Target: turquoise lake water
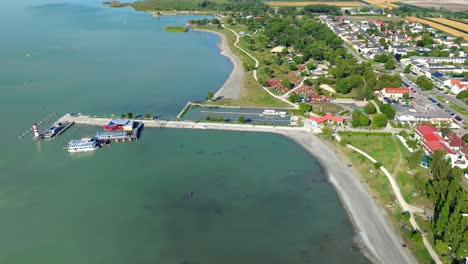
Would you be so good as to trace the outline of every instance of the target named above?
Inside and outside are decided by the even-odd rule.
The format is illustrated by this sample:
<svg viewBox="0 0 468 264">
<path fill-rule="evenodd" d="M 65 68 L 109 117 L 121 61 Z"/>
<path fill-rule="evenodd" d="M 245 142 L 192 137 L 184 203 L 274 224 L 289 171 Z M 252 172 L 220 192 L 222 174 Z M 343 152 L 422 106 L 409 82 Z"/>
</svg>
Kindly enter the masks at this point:
<svg viewBox="0 0 468 264">
<path fill-rule="evenodd" d="M 162 29 L 168 25 L 184 25 L 192 16 L 166 16 L 158 18 L 126 8 L 112 9 L 90 0 L 66 0 L 59 2 L 48 0 L 24 0 L 3 3 L 0 12 L 0 110 L 3 114 L 0 162 L 0 263 L 17 264 L 89 264 L 161 263 L 165 264 L 256 263 L 369 263 L 353 243 L 354 230 L 320 164 L 295 143 L 278 135 L 230 132 L 159 129 L 144 129 L 142 139 L 135 143 L 114 144 L 93 153 L 70 155 L 63 148 L 68 140 L 92 135 L 100 128 L 75 125 L 63 135 L 49 142 L 33 142 L 28 134 L 22 141 L 17 138 L 33 124 L 54 112 L 60 114 L 71 112 L 118 114 L 129 112 L 137 114 L 152 113 L 167 118 L 174 118 L 188 100 L 202 100 L 208 92 L 218 90 L 232 69 L 232 65 L 216 48 L 218 36 L 193 31 L 183 34 L 166 33 Z M 187 191 L 195 194 L 190 198 L 186 196 Z"/>
</svg>

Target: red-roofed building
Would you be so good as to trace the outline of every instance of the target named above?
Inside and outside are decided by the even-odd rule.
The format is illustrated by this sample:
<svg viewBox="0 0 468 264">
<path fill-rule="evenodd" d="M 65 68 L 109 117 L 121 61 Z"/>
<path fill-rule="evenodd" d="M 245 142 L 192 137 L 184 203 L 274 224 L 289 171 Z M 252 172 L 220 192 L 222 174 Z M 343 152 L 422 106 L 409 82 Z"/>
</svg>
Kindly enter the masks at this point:
<svg viewBox="0 0 468 264">
<path fill-rule="evenodd" d="M 342 124 L 344 120 L 343 118 L 338 116 L 333 116 L 335 115 L 329 113 L 323 116 L 311 116 L 310 118 L 311 124 L 313 127 L 317 127 L 324 123 L 325 122 L 329 122 L 336 123 L 339 125 L 341 125 Z"/>
<path fill-rule="evenodd" d="M 404 94 L 408 94 L 410 93 L 410 89 L 406 87 L 402 87 L 404 88 L 385 88 L 382 90 L 382 94 L 384 97 L 393 98 L 402 98 Z"/>
<path fill-rule="evenodd" d="M 454 94 L 457 94 L 461 92 L 461 91 L 468 90 L 468 80 L 464 79 L 452 79 L 444 82 L 444 84 L 450 87 L 450 92 Z"/>
<path fill-rule="evenodd" d="M 440 135 L 438 130 L 436 127 L 429 125 L 421 125 L 416 128 L 415 134 L 420 140 L 423 145 L 424 150 L 429 154 L 441 149 L 445 150 L 447 154 L 455 154 L 455 151 L 451 149 L 449 145 L 445 139 Z"/>
<path fill-rule="evenodd" d="M 454 134 L 448 134 L 446 137 L 448 144 L 453 150 L 462 150 L 465 145 L 464 141 L 461 138 Z"/>
</svg>

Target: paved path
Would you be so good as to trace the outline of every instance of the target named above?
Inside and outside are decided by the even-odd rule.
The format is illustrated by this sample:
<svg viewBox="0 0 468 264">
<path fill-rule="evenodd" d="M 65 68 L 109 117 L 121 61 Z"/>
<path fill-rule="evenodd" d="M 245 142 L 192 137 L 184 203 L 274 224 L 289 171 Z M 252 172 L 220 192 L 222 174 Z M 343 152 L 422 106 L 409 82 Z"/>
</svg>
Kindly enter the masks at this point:
<svg viewBox="0 0 468 264">
<path fill-rule="evenodd" d="M 339 159 L 333 151 L 315 136 L 305 133 L 291 131 L 283 135 L 292 139 L 305 148 L 310 153 L 319 159 L 327 171 L 328 177 L 330 181 L 334 186 L 353 223 L 362 243 L 367 247 L 372 256 L 371 258 L 377 263 L 390 264 L 402 264 L 417 263 L 408 248 L 401 247 L 402 239 L 396 233 L 385 212 L 373 199 L 359 179 L 353 172 L 343 161 Z"/>
<path fill-rule="evenodd" d="M 307 78 L 306 76 L 301 82 L 301 83 L 292 89 L 288 91 L 288 92 L 281 96 L 284 98 L 287 99 L 292 92 L 293 92 L 302 86 L 304 82 Z"/>
<path fill-rule="evenodd" d="M 382 114 L 382 113 L 379 106 L 374 100 L 370 100 L 370 101 L 375 107 L 378 114 Z"/>
<path fill-rule="evenodd" d="M 414 229 L 421 230 L 418 225 L 414 218 L 413 213 L 420 213 L 420 208 L 415 207 L 406 203 L 402 195 L 399 187 L 395 180 L 385 167 L 381 165 L 380 169 L 388 179 L 391 185 L 393 191 L 397 199 L 397 201 L 400 205 L 403 211 L 409 211 L 411 216 L 410 218 L 410 222 Z M 432 258 L 437 264 L 441 264 L 443 263 L 440 259 L 438 255 L 432 247 L 432 246 L 427 239 L 425 234 L 422 233 L 424 246 L 425 246 Z M 348 144 L 347 147 L 348 147 L 359 153 L 371 161 L 371 162 L 376 163 L 377 161 L 367 153 L 353 146 Z"/>
</svg>

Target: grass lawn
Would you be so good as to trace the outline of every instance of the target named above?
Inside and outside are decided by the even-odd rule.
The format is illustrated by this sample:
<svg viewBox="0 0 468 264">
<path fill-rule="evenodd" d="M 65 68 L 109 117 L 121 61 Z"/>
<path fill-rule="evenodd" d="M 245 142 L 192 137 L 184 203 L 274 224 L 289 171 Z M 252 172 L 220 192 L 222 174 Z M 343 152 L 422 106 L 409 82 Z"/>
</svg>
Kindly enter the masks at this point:
<svg viewBox="0 0 468 264">
<path fill-rule="evenodd" d="M 450 107 L 456 111 L 460 113 L 464 116 L 468 116 L 468 112 L 465 108 L 451 102 L 449 103 L 449 107 Z"/>
<path fill-rule="evenodd" d="M 349 140 L 350 144 L 368 153 L 372 157 L 381 163 L 388 171 L 392 173 L 396 171 L 400 161 L 399 154 L 398 146 L 396 142 L 396 138 L 389 134 L 367 133 L 358 133 L 340 132 L 340 136 L 345 140 Z"/>
<path fill-rule="evenodd" d="M 273 97 L 263 90 L 258 82 L 254 80 L 252 71 L 248 71 L 250 72 L 245 72 L 243 82 L 241 88 L 241 98 L 237 100 L 227 99 L 214 102 L 210 102 L 206 104 L 211 104 L 229 106 L 256 106 L 289 108 L 291 106 Z M 236 40 L 236 36 L 231 31 L 224 29 L 220 29 L 216 26 L 200 26 L 197 28 L 201 29 L 210 30 L 222 33 L 227 37 L 231 51 L 241 59 L 241 61 L 250 63 L 254 65 L 255 63 L 252 58 L 248 56 L 233 45 Z M 236 28 L 235 31 L 239 29 Z"/>
<path fill-rule="evenodd" d="M 314 103 L 309 103 L 313 108 L 313 112 L 316 113 L 330 113 L 335 114 L 340 112 L 344 110 L 344 108 L 339 105 L 331 103 L 327 103 L 323 102 L 324 103 L 312 102 Z"/>
</svg>

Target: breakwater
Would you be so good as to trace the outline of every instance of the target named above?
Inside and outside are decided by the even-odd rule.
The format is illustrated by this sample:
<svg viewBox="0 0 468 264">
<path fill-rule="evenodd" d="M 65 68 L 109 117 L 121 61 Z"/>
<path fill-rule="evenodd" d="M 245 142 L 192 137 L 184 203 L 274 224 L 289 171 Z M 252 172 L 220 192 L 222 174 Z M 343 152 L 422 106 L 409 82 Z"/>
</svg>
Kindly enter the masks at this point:
<svg viewBox="0 0 468 264">
<path fill-rule="evenodd" d="M 137 120 L 143 123 L 146 128 L 150 127 L 155 128 L 167 128 L 190 129 L 202 129 L 221 130 L 242 131 L 261 132 L 280 133 L 288 131 L 308 132 L 313 133 L 320 133 L 319 129 L 314 129 L 303 127 L 281 126 L 264 125 L 244 124 L 221 123 L 205 122 L 181 121 L 148 120 Z M 75 122 L 76 124 L 80 124 L 96 126 L 102 126 L 108 123 L 112 119 L 106 118 L 93 117 L 85 115 L 76 115 L 66 114 L 56 121 L 59 122 Z"/>
</svg>

